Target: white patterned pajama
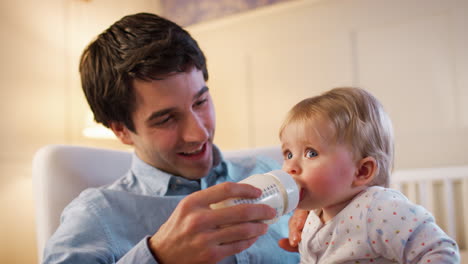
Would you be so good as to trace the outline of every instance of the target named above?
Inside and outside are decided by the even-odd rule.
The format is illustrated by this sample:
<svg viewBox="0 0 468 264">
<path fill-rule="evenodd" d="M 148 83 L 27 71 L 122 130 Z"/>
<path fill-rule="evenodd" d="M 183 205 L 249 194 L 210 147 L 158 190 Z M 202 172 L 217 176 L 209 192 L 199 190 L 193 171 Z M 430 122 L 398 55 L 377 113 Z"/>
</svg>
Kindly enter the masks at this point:
<svg viewBox="0 0 468 264">
<path fill-rule="evenodd" d="M 402 194 L 398 191 L 377 186 L 373 186 L 357 195 L 342 211 L 326 224 L 322 223 L 316 212 L 311 211 L 305 224 L 299 249 L 301 257 L 301 263 L 426 263 L 460 263 L 458 247 L 454 240 L 447 235 L 436 224 L 433 216 L 423 207 L 412 203 Z"/>
</svg>

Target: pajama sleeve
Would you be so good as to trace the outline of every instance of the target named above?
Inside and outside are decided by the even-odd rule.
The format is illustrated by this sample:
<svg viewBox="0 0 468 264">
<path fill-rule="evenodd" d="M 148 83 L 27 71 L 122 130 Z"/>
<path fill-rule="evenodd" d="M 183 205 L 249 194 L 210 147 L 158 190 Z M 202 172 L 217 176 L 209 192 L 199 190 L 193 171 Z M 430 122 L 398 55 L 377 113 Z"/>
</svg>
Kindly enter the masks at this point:
<svg viewBox="0 0 468 264">
<path fill-rule="evenodd" d="M 367 222 L 368 242 L 372 249 L 378 254 L 400 263 L 459 263 L 460 261 L 458 246 L 454 240 L 450 237 L 435 223 L 435 219 L 426 209 L 421 206 L 411 203 L 407 198 L 397 191 L 387 189 L 386 191 L 377 194 L 371 205 L 368 206 Z"/>
</svg>

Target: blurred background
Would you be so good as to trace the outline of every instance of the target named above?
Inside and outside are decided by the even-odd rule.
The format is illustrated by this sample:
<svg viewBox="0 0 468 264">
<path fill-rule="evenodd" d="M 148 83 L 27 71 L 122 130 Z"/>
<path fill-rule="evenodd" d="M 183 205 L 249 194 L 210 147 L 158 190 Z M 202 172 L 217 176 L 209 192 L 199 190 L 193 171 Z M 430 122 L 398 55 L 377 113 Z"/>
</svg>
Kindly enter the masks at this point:
<svg viewBox="0 0 468 264">
<path fill-rule="evenodd" d="M 0 111 L 2 128 L 0 134 L 0 252 L 0 263 L 36 263 L 35 218 L 31 173 L 31 159 L 40 147 L 49 144 L 69 144 L 129 150 L 109 135 L 107 130 L 94 123 L 80 87 L 78 61 L 83 49 L 98 34 L 124 15 L 140 12 L 150 12 L 160 14 L 186 27 L 198 42 L 207 56 L 210 79 L 208 83 L 215 102 L 217 121 L 216 144 L 225 150 L 274 145 L 279 144 L 278 129 L 286 112 L 298 101 L 337 86 L 359 86 L 370 91 L 380 99 L 393 120 L 396 138 L 396 169 L 435 167 L 455 165 L 468 165 L 468 75 L 468 1 L 464 0 L 256 0 L 135 0 L 131 1 L 117 0 L 20 0 L 0 2 Z"/>
</svg>

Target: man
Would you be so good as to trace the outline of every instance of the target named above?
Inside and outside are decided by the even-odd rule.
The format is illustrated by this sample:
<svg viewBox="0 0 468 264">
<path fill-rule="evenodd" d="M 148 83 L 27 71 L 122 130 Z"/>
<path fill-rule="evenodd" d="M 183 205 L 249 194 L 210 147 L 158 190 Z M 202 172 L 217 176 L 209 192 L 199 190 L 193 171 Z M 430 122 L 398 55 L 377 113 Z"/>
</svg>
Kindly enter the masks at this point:
<svg viewBox="0 0 468 264">
<path fill-rule="evenodd" d="M 298 263 L 298 255 L 278 249 L 277 241 L 287 234 L 286 219 L 269 227 L 260 221 L 273 218 L 276 212 L 270 206 L 247 204 L 223 209 L 211 210 L 209 205 L 229 198 L 239 197 L 254 198 L 261 196 L 261 190 L 248 185 L 234 183 L 252 174 L 265 172 L 279 167 L 274 162 L 260 158 L 247 159 L 234 162 L 225 161 L 213 141 L 215 126 L 215 117 L 213 104 L 207 85 L 208 73 L 204 56 L 197 44 L 187 32 L 172 22 L 155 15 L 142 13 L 125 17 L 115 23 L 86 48 L 81 58 L 80 71 L 83 89 L 96 120 L 111 129 L 123 144 L 133 145 L 135 151 L 129 172 L 113 184 L 101 188 L 86 190 L 64 210 L 60 227 L 47 243 L 44 263 Z"/>
</svg>

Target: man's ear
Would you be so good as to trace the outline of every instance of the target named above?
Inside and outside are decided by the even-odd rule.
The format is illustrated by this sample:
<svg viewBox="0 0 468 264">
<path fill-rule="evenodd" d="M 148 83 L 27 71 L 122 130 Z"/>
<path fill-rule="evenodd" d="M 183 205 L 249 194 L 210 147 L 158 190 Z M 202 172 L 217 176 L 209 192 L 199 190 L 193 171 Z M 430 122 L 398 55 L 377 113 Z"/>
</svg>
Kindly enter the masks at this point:
<svg viewBox="0 0 468 264">
<path fill-rule="evenodd" d="M 353 182 L 354 187 L 355 186 L 367 186 L 373 179 L 377 170 L 377 164 L 376 160 L 372 157 L 365 157 L 358 162 L 358 165 L 355 178 Z"/>
<path fill-rule="evenodd" d="M 111 122 L 109 126 L 110 128 L 116 136 L 123 144 L 132 145 L 133 145 L 133 141 L 131 135 L 131 131 L 121 122 Z"/>
</svg>

